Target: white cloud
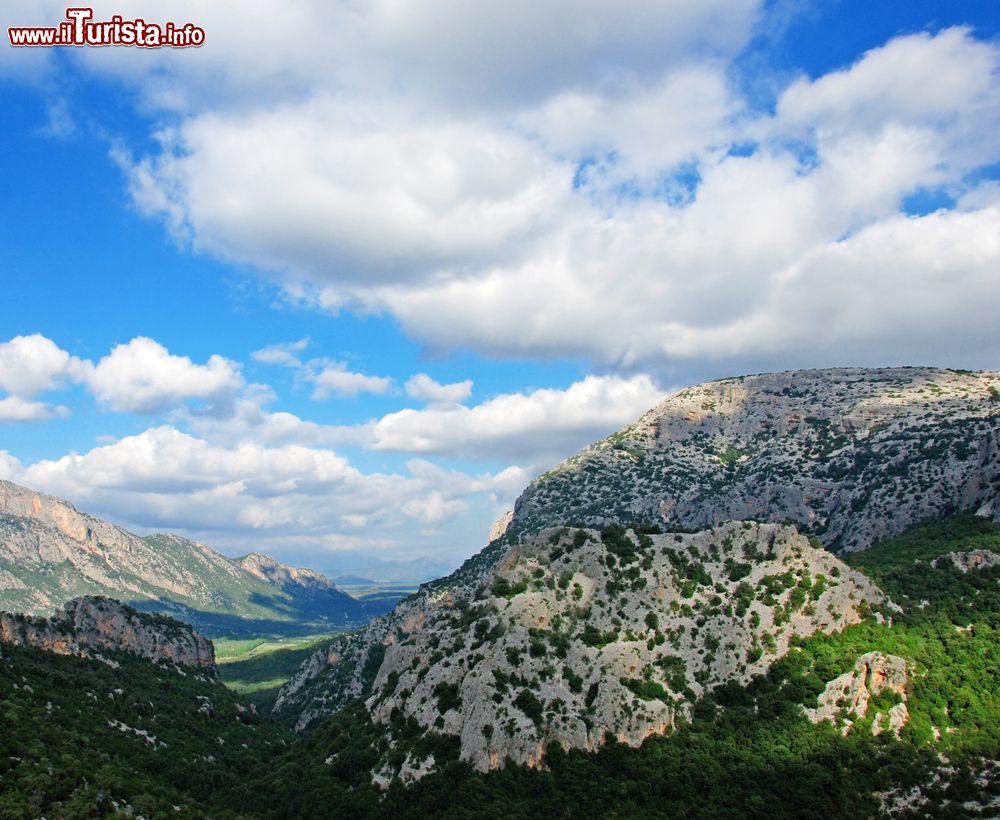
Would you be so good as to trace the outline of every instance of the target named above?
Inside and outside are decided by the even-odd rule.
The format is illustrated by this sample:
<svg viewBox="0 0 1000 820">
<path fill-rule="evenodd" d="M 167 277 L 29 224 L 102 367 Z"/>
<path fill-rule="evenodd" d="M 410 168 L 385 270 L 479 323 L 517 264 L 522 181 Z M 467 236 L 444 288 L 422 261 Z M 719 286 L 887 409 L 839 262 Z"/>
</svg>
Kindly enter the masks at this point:
<svg viewBox="0 0 1000 820">
<path fill-rule="evenodd" d="M 0 450 L 0 479 L 15 481 L 19 480 L 22 470 L 21 461 L 5 450 Z"/>
<path fill-rule="evenodd" d="M 269 364 L 295 368 L 301 367 L 302 363 L 296 354 L 301 352 L 309 346 L 310 341 L 307 337 L 295 342 L 272 345 L 253 352 L 251 356 L 253 360 L 263 364 Z"/>
<path fill-rule="evenodd" d="M 422 107 L 457 107 L 473 111 L 495 106 L 516 107 L 575 88 L 624 77 L 657 76 L 698 54 L 724 57 L 736 54 L 749 39 L 763 4 L 758 0 L 633 0 L 625 7 L 609 0 L 555 0 L 542 4 L 521 0 L 481 0 L 473 4 L 452 0 L 428 0 L 413 5 L 381 0 L 344 3 L 304 0 L 277 12 L 266 0 L 245 0 L 236 12 L 231 4 L 207 4 L 193 0 L 172 0 L 168 10 L 156 0 L 130 0 L 127 9 L 103 0 L 93 4 L 95 20 L 108 20 L 114 13 L 154 21 L 194 22 L 206 29 L 207 47 L 186 50 L 80 49 L 64 56 L 93 70 L 135 85 L 143 95 L 145 104 L 182 110 L 222 105 L 268 105 L 306 89 L 339 92 L 348 87 L 368 99 L 394 89 L 403 97 L 419 100 Z M 4 5 L 11 24 L 54 25 L 64 18 L 65 6 L 51 0 L 10 0 Z M 34 49 L 25 57 L 54 61 L 48 50 Z"/>
<path fill-rule="evenodd" d="M 190 238 L 195 247 L 266 268 L 296 271 L 289 281 L 332 285 L 412 279 L 461 264 L 481 266 L 534 237 L 563 208 L 573 167 L 552 160 L 530 141 L 503 130 L 448 117 L 432 119 L 397 108 L 332 97 L 317 97 L 305 102 L 234 114 L 213 113 L 187 120 L 177 131 L 163 134 L 164 152 L 130 167 L 134 200 L 148 213 L 163 217 L 178 236 Z"/>
<path fill-rule="evenodd" d="M 231 416 L 224 418 L 192 416 L 185 420 L 199 436 L 221 446 L 231 447 L 243 440 L 252 440 L 276 447 L 294 445 L 314 447 L 349 446 L 375 451 L 518 463 L 521 467 L 511 466 L 506 491 L 515 495 L 531 477 L 524 469 L 542 469 L 629 423 L 654 406 L 665 394 L 647 374 L 628 376 L 589 376 L 563 389 L 539 389 L 523 393 L 505 393 L 472 407 L 438 400 L 419 410 L 410 408 L 391 413 L 371 422 L 347 426 L 321 424 L 303 419 L 289 412 L 268 412 L 263 406 L 270 396 L 240 398 Z M 409 461 L 409 468 L 422 473 L 434 467 L 429 462 Z"/>
<path fill-rule="evenodd" d="M 473 383 L 470 379 L 448 384 L 439 383 L 424 373 L 419 373 L 410 378 L 404 386 L 405 393 L 412 398 L 435 403 L 457 403 L 466 400 L 471 394 Z"/>
<path fill-rule="evenodd" d="M 88 378 L 88 384 L 95 397 L 117 411 L 152 414 L 171 409 L 191 400 L 203 400 L 214 411 L 227 409 L 237 390 L 244 385 L 237 364 L 217 355 L 212 355 L 204 365 L 194 364 L 189 357 L 173 355 L 162 345 L 150 338 L 136 337 L 127 344 L 118 345 L 98 363 Z"/>
<path fill-rule="evenodd" d="M 68 415 L 69 409 L 63 405 L 53 405 L 32 399 L 38 394 L 87 379 L 91 367 L 90 363 L 72 356 L 40 333 L 28 336 L 18 336 L 0 345 L 0 390 L 11 394 L 0 398 L 0 422 L 16 422 L 37 421 Z"/>
<path fill-rule="evenodd" d="M 698 160 L 706 153 L 724 151 L 735 132 L 731 120 L 742 110 L 728 86 L 723 63 L 697 63 L 675 69 L 652 84 L 633 83 L 568 91 L 546 101 L 543 105 L 522 115 L 521 125 L 528 131 L 537 134 L 554 155 L 593 159 L 595 163 L 584 177 L 589 182 L 607 185 L 639 180 L 648 192 L 664 182 L 662 177 L 676 166 Z"/>
<path fill-rule="evenodd" d="M 374 394 L 384 394 L 392 388 L 392 379 L 387 377 L 372 376 L 347 370 L 346 362 L 325 362 L 315 359 L 304 377 L 316 386 L 312 393 L 312 398 L 318 400 L 327 398 L 332 395 L 343 398 L 367 393 Z"/>
<path fill-rule="evenodd" d="M 664 395 L 646 375 L 631 378 L 590 376 L 564 390 L 541 389 L 525 394 L 505 394 L 471 408 L 458 405 L 435 405 L 423 410 L 408 409 L 387 415 L 367 426 L 368 446 L 376 450 L 434 454 L 462 457 L 495 459 L 507 462 L 526 460 L 533 464 L 543 464 L 568 456 L 584 445 L 613 432 L 655 405 Z"/>
<path fill-rule="evenodd" d="M 86 377 L 90 364 L 71 355 L 57 346 L 53 341 L 39 334 L 28 336 L 18 336 L 5 343 L 0 343 L 0 389 L 20 398 L 29 398 L 67 383 L 77 382 Z"/>
<path fill-rule="evenodd" d="M 816 130 L 821 141 L 856 132 L 879 132 L 888 122 L 951 127 L 955 119 L 997 116 L 994 109 L 997 93 L 994 73 L 999 66 L 995 46 L 972 39 L 967 28 L 952 28 L 935 35 L 922 33 L 896 38 L 884 46 L 871 50 L 849 68 L 833 72 L 814 80 L 800 79 L 783 93 L 778 103 L 777 118 L 784 123 Z"/>
<path fill-rule="evenodd" d="M 453 103 L 465 93 L 444 83 L 434 91 L 439 104 L 428 108 L 376 93 L 362 100 L 347 90 L 332 96 L 325 85 L 296 103 L 215 111 L 190 117 L 165 137 L 163 152 L 130 165 L 135 200 L 205 250 L 257 265 L 281 281 L 290 295 L 336 311 L 348 307 L 391 312 L 409 334 L 433 349 L 474 348 L 491 355 L 585 356 L 599 363 L 661 369 L 695 358 L 737 361 L 751 368 L 788 350 L 835 358 L 864 347 L 875 361 L 889 361 L 900 349 L 916 355 L 927 349 L 915 321 L 895 323 L 893 339 L 847 317 L 864 315 L 865 289 L 826 289 L 840 301 L 829 307 L 845 321 L 831 352 L 790 316 L 776 320 L 800 333 L 794 340 L 757 320 L 766 306 L 780 301 L 788 277 L 856 233 L 895 223 L 905 196 L 940 186 L 987 214 L 968 171 L 1000 160 L 993 134 L 1000 130 L 999 48 L 960 29 L 896 38 L 843 70 L 811 80 L 796 80 L 779 98 L 775 114 L 750 115 L 725 79 L 725 51 L 696 49 L 658 63 L 656 71 L 603 72 L 599 83 L 578 65 L 576 79 L 530 90 L 511 80 L 519 106 L 475 113 Z M 381 32 L 422 30 L 425 13 L 378 10 L 363 18 Z M 962 255 L 947 230 L 966 231 L 954 220 L 935 233 L 944 267 L 955 268 Z M 887 267 L 865 270 L 873 289 L 886 291 L 902 261 L 883 258 Z M 947 279 L 924 278 L 926 298 L 957 298 Z M 961 365 L 972 365 L 970 328 L 955 320 L 943 330 L 965 340 Z M 466 31 L 466 14 L 456 10 L 438 37 L 450 43 L 451 29 Z M 823 310 L 816 291 L 799 297 L 807 314 Z M 601 31 L 595 42 L 612 43 L 631 23 Z M 574 27 L 566 48 L 579 55 L 592 53 L 576 42 Z M 587 6 L 580 19 L 602 20 L 603 11 Z M 729 153 L 732 145 L 753 146 L 749 156 Z M 460 49 L 440 59 L 464 60 Z M 480 22 L 495 12 L 476 10 Z"/>
<path fill-rule="evenodd" d="M 0 422 L 23 421 L 37 421 L 67 415 L 69 412 L 68 408 L 62 405 L 53 406 L 45 403 L 27 400 L 14 396 L 0 399 Z"/>
</svg>

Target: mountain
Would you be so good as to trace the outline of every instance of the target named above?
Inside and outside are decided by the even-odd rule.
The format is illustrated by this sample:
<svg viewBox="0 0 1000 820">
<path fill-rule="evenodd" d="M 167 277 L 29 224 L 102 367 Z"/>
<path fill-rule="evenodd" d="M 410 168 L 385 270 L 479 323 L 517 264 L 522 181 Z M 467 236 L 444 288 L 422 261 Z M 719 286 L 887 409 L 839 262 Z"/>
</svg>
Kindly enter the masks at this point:
<svg viewBox="0 0 1000 820">
<path fill-rule="evenodd" d="M 550 748 L 593 750 L 612 739 L 634 745 L 692 719 L 699 703 L 720 687 L 747 685 L 809 636 L 836 633 L 851 624 L 889 622 L 901 612 L 895 600 L 822 546 L 840 548 L 844 557 L 917 524 L 961 509 L 1000 519 L 1000 378 L 997 374 L 907 369 L 802 371 L 722 380 L 679 392 L 623 431 L 583 451 L 536 481 L 519 497 L 505 534 L 447 578 L 433 582 L 358 633 L 339 638 L 304 664 L 279 695 L 274 712 L 303 729 L 363 696 L 367 718 L 386 733 L 395 752 L 374 762 L 375 780 L 420 779 L 436 769 L 425 750 L 405 755 L 402 738 L 438 736 L 454 739 L 458 758 L 483 771 L 513 761 L 541 767 Z M 840 673 L 855 668 L 860 651 Z"/>
<path fill-rule="evenodd" d="M 843 630 L 796 638 L 789 652 L 744 683 L 730 682 L 703 694 L 672 730 L 630 749 L 611 738 L 593 752 L 550 744 L 540 764 L 480 772 L 460 760 L 462 738 L 422 728 L 415 718 L 391 711 L 388 724 L 373 721 L 363 700 L 355 700 L 298 739 L 199 669 L 148 660 L 126 650 L 128 630 L 93 630 L 87 617 L 78 620 L 89 639 L 123 638 L 123 646 L 83 646 L 89 657 L 65 656 L 31 646 L 0 643 L 0 815 L 5 817 L 158 816 L 206 817 L 520 817 L 529 815 L 635 817 L 996 817 L 1000 787 L 1000 526 L 967 513 L 925 525 L 846 558 L 854 570 L 863 569 L 902 609 L 881 620 L 871 615 Z M 773 560 L 821 561 L 787 526 L 759 525 L 765 544 L 775 535 Z M 631 708 L 661 708 L 660 692 L 644 680 L 628 682 L 635 690 Z M 610 556 L 628 558 L 622 531 L 612 526 L 599 539 Z M 756 539 L 753 530 L 726 526 L 718 531 L 720 556 L 727 536 L 746 545 Z M 600 555 L 594 539 L 575 545 L 571 539 L 540 548 Z M 164 619 L 123 611 L 155 631 Z M 712 541 L 680 532 L 693 539 L 683 547 L 711 551 Z M 828 602 L 814 575 L 808 597 L 818 595 L 820 611 Z M 452 688 L 443 685 L 432 699 L 454 704 Z M 497 587 L 513 608 L 525 593 Z M 96 622 L 105 608 L 115 622 L 116 605 L 101 601 Z M 535 713 L 532 700 L 518 693 L 517 705 Z M 408 779 L 406 787 L 388 781 L 393 772 Z M 448 658 L 438 658 L 434 669 L 449 670 Z M 443 625 L 441 642 L 456 632 Z M 770 593 L 772 580 L 757 586 Z"/>
<path fill-rule="evenodd" d="M 212 645 L 178 622 L 130 610 L 107 600 L 82 599 L 49 620 L 20 618 L 21 635 L 34 630 L 34 638 L 9 643 L 5 632 L 0 653 L 0 815 L 5 818 L 138 817 L 235 818 L 227 792 L 239 794 L 263 762 L 269 762 L 287 748 L 290 733 L 257 713 L 253 706 L 227 689 L 207 665 Z M 186 657 L 201 665 L 181 666 Z M 1 614 L 4 624 L 19 620 Z M 261 816 L 248 810 L 238 816 Z"/>
<path fill-rule="evenodd" d="M 952 510 L 972 509 L 1000 521 L 1000 373 L 915 368 L 807 370 L 725 379 L 678 391 L 630 426 L 574 456 L 531 483 L 515 504 L 510 530 L 524 533 L 572 521 L 599 526 L 612 521 L 656 522 L 668 527 L 701 528 L 726 520 L 790 521 L 834 550 L 858 550 L 928 518 Z"/>
<path fill-rule="evenodd" d="M 329 628 L 360 623 L 371 616 L 371 606 L 354 600 L 316 572 L 286 566 L 256 553 L 234 561 L 197 542 L 165 532 L 143 538 L 77 510 L 69 502 L 0 480 L 0 609 L 42 615 L 56 605 L 82 595 L 101 595 L 125 601 L 142 610 L 164 610 L 213 634 L 254 634 L 301 629 Z"/>
<path fill-rule="evenodd" d="M 376 585 L 392 585 L 416 587 L 420 584 L 441 577 L 454 569 L 456 565 L 427 556 L 395 560 L 368 556 L 361 558 L 346 558 L 344 564 L 335 566 L 331 565 L 324 567 L 324 571 L 337 579 L 354 577 L 360 579 L 361 585 L 365 582 Z M 346 585 L 354 581 L 340 581 Z"/>
</svg>

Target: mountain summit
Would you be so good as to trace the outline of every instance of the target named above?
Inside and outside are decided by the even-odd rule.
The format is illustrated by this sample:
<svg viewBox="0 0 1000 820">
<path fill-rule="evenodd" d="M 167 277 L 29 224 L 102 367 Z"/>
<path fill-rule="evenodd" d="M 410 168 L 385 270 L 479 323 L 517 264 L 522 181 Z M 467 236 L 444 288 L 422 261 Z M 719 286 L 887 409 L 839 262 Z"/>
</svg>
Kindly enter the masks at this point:
<svg viewBox="0 0 1000 820">
<path fill-rule="evenodd" d="M 670 527 L 699 528 L 727 520 L 791 521 L 832 549 L 859 550 L 923 520 L 951 510 L 968 509 L 1000 520 L 1000 373 L 917 368 L 799 370 L 724 379 L 680 390 L 632 425 L 579 453 L 531 483 L 516 503 L 510 529 L 525 533 L 573 520 L 599 526 L 616 521 L 656 522 Z"/>
</svg>

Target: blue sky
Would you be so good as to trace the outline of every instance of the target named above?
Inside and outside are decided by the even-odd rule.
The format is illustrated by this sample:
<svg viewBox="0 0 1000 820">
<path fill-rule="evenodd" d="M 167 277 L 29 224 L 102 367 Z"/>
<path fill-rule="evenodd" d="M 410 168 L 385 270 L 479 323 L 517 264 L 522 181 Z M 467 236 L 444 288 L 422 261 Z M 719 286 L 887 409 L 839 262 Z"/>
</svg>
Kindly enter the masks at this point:
<svg viewBox="0 0 1000 820">
<path fill-rule="evenodd" d="M 281 559 L 333 571 L 369 556 L 457 561 L 482 547 L 490 524 L 535 474 L 634 419 L 674 388 L 721 375 L 798 367 L 910 364 L 996 369 L 1000 347 L 994 316 L 1000 293 L 1000 10 L 993 2 L 574 2 L 295 3 L 279 14 L 272 4 L 122 2 L 95 5 L 95 15 L 195 22 L 207 31 L 201 49 L 0 49 L 0 94 L 4 96 L 0 188 L 0 476 L 55 494 L 140 532 L 170 528 L 234 554 L 263 548 Z M 18 0 L 4 4 L 3 25 L 56 25 L 64 6 Z"/>
</svg>

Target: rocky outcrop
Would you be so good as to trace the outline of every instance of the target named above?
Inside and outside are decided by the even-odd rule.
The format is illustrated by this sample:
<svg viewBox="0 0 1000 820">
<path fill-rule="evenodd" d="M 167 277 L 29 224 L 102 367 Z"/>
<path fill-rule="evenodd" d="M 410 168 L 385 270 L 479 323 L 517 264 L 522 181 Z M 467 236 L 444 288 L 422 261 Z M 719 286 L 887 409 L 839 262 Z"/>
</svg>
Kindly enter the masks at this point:
<svg viewBox="0 0 1000 820">
<path fill-rule="evenodd" d="M 398 716 L 413 718 L 422 728 L 459 737 L 462 758 L 483 771 L 512 761 L 538 767 L 549 744 L 592 750 L 611 739 L 637 746 L 648 736 L 669 731 L 703 691 L 728 680 L 746 681 L 786 652 L 794 637 L 839 629 L 860 619 L 867 607 L 889 604 L 874 584 L 788 526 L 733 521 L 698 533 L 645 534 L 620 528 L 547 530 L 508 550 L 492 569 L 465 578 L 461 584 L 425 588 L 388 617 L 317 655 L 280 694 L 281 709 L 301 706 L 299 727 L 367 690 L 371 719 L 387 726 Z M 362 670 L 383 653 L 369 690 Z"/>
<path fill-rule="evenodd" d="M 493 523 L 488 534 L 488 544 L 504 536 L 512 523 L 514 514 L 513 510 L 508 510 Z"/>
<path fill-rule="evenodd" d="M 101 597 L 81 597 L 68 602 L 49 619 L 0 612 L 0 641 L 18 646 L 29 646 L 58 654 L 91 657 L 102 650 L 127 652 L 154 662 L 166 662 L 183 666 L 201 667 L 216 675 L 214 648 L 211 642 L 187 625 L 165 616 L 143 614 L 114 600 Z"/>
<path fill-rule="evenodd" d="M 575 520 L 598 526 L 608 521 L 647 521 L 673 527 L 701 528 L 723 520 L 791 521 L 833 549 L 858 550 L 949 510 L 974 510 L 1000 521 L 1000 404 L 991 391 L 1000 387 L 1000 374 L 915 368 L 794 371 L 721 380 L 678 391 L 631 426 L 575 456 L 533 482 L 517 501 L 512 528 L 526 533 Z"/>
<path fill-rule="evenodd" d="M 952 552 L 935 559 L 931 564 L 936 568 L 941 568 L 949 564 L 965 574 L 971 570 L 978 570 L 1000 566 L 1000 554 L 989 550 L 979 549 L 965 552 Z"/>
<path fill-rule="evenodd" d="M 866 717 L 871 699 L 885 692 L 895 693 L 900 700 L 890 707 L 885 714 L 879 712 L 874 715 L 871 731 L 876 735 L 887 730 L 898 736 L 908 719 L 906 687 L 909 680 L 906 660 L 900 657 L 879 652 L 871 652 L 859 657 L 853 668 L 829 682 L 818 698 L 818 707 L 805 710 L 809 718 L 815 723 L 826 720 L 836 723 L 846 735 L 856 720 Z"/>
</svg>

